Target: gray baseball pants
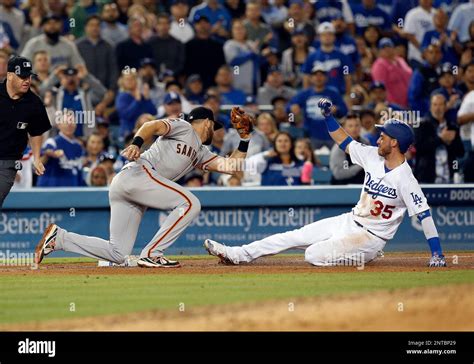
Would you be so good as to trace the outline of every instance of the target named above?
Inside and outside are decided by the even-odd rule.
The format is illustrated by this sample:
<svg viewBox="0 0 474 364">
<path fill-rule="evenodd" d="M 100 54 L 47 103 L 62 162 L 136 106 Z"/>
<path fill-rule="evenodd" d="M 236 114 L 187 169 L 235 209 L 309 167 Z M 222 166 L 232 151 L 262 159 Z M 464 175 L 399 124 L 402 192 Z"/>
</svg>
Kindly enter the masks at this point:
<svg viewBox="0 0 474 364">
<path fill-rule="evenodd" d="M 131 254 L 142 217 L 148 207 L 164 210 L 171 210 L 171 212 L 155 235 L 142 251 L 140 258 L 162 256 L 165 249 L 172 245 L 192 221 L 200 212 L 200 202 L 193 194 L 181 186 L 161 176 L 145 161 L 140 160 L 128 164 L 114 177 L 109 190 L 109 197 L 111 209 L 110 230 L 110 241 L 95 237 L 79 235 L 59 228 L 57 236 L 55 249 L 77 253 L 93 258 L 102 259 L 120 264 L 124 262 L 126 256 Z"/>
</svg>

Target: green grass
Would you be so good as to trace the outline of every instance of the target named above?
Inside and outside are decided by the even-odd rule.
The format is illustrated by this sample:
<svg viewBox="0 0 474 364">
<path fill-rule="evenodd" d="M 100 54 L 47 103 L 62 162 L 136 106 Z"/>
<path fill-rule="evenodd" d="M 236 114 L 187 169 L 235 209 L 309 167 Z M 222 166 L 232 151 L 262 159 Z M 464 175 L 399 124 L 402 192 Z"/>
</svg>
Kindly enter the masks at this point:
<svg viewBox="0 0 474 364">
<path fill-rule="evenodd" d="M 438 285 L 468 283 L 474 282 L 474 270 L 441 271 L 443 270 L 426 272 L 366 272 L 356 271 L 349 273 L 263 274 L 209 274 L 123 275 L 97 276 L 80 274 L 76 275 L 20 276 L 0 276 L 0 323 L 12 323 L 124 313 L 155 309 L 164 310 L 178 310 L 179 304 L 184 303 L 187 309 L 207 305 L 262 301 L 272 299 L 290 299 L 298 297 L 312 297 L 331 294 L 339 294 Z M 70 311 L 71 303 L 75 304 L 75 312 Z"/>
</svg>

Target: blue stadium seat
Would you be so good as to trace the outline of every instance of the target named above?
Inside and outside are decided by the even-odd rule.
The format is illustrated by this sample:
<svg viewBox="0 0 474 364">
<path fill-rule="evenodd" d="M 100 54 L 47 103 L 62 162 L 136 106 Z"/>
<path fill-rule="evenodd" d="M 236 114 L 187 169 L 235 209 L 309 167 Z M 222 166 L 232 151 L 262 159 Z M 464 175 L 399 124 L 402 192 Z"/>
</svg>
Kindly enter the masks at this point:
<svg viewBox="0 0 474 364">
<path fill-rule="evenodd" d="M 313 181 L 315 185 L 326 184 L 330 184 L 330 183 L 332 176 L 331 170 L 325 167 L 321 167 L 323 168 L 314 168 L 313 171 Z"/>
<path fill-rule="evenodd" d="M 326 155 L 319 155 L 317 156 L 320 161 L 323 167 L 324 166 L 329 167 L 329 161 L 330 155 L 324 154 Z"/>
</svg>

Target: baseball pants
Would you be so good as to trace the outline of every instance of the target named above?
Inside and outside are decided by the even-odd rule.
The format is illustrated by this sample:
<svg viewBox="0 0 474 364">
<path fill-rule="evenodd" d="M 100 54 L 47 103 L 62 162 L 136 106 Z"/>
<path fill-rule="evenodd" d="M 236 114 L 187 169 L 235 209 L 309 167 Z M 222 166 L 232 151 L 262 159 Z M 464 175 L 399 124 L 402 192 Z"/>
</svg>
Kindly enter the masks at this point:
<svg viewBox="0 0 474 364">
<path fill-rule="evenodd" d="M 77 253 L 94 258 L 106 260 L 117 263 L 123 263 L 126 257 L 131 254 L 142 217 L 148 207 L 164 210 L 172 210 L 156 234 L 141 252 L 140 258 L 162 256 L 165 249 L 172 245 L 185 229 L 200 212 L 200 202 L 193 194 L 179 185 L 161 176 L 144 161 L 140 160 L 128 164 L 114 177 L 109 190 L 109 197 L 111 209 L 110 230 L 110 240 L 76 234 L 60 228 L 58 231 L 55 249 Z"/>
<path fill-rule="evenodd" d="M 383 250 L 386 241 L 373 235 L 357 225 L 354 221 L 351 212 L 345 214 L 321 220 L 292 231 L 276 234 L 240 247 L 226 247 L 226 252 L 231 259 L 237 263 L 250 262 L 262 256 L 278 254 L 289 249 L 305 249 L 305 259 L 308 263 L 318 266 L 349 265 L 364 264 L 376 258 L 379 251 Z"/>
<path fill-rule="evenodd" d="M 5 199 L 9 193 L 14 183 L 17 172 L 16 166 L 17 164 L 15 160 L 0 160 L 0 210 L 2 209 L 3 203 Z"/>
</svg>

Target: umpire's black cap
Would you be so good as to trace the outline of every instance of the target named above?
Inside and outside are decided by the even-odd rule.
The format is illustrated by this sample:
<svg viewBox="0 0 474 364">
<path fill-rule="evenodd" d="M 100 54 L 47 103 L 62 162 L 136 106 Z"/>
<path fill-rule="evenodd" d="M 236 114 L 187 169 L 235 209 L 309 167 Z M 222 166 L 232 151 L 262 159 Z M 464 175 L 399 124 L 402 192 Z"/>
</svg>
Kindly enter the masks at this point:
<svg viewBox="0 0 474 364">
<path fill-rule="evenodd" d="M 213 121 L 214 123 L 214 130 L 222 129 L 223 125 L 223 124 L 215 119 L 214 117 L 214 113 L 208 108 L 200 106 L 193 109 L 189 114 L 187 119 L 190 123 L 195 120 L 205 119 L 209 119 Z"/>
<path fill-rule="evenodd" d="M 11 72 L 22 78 L 25 78 L 31 76 L 37 76 L 35 75 L 37 74 L 33 73 L 32 64 L 30 60 L 24 57 L 16 56 L 14 56 L 9 59 L 8 64 L 7 72 Z"/>
</svg>

